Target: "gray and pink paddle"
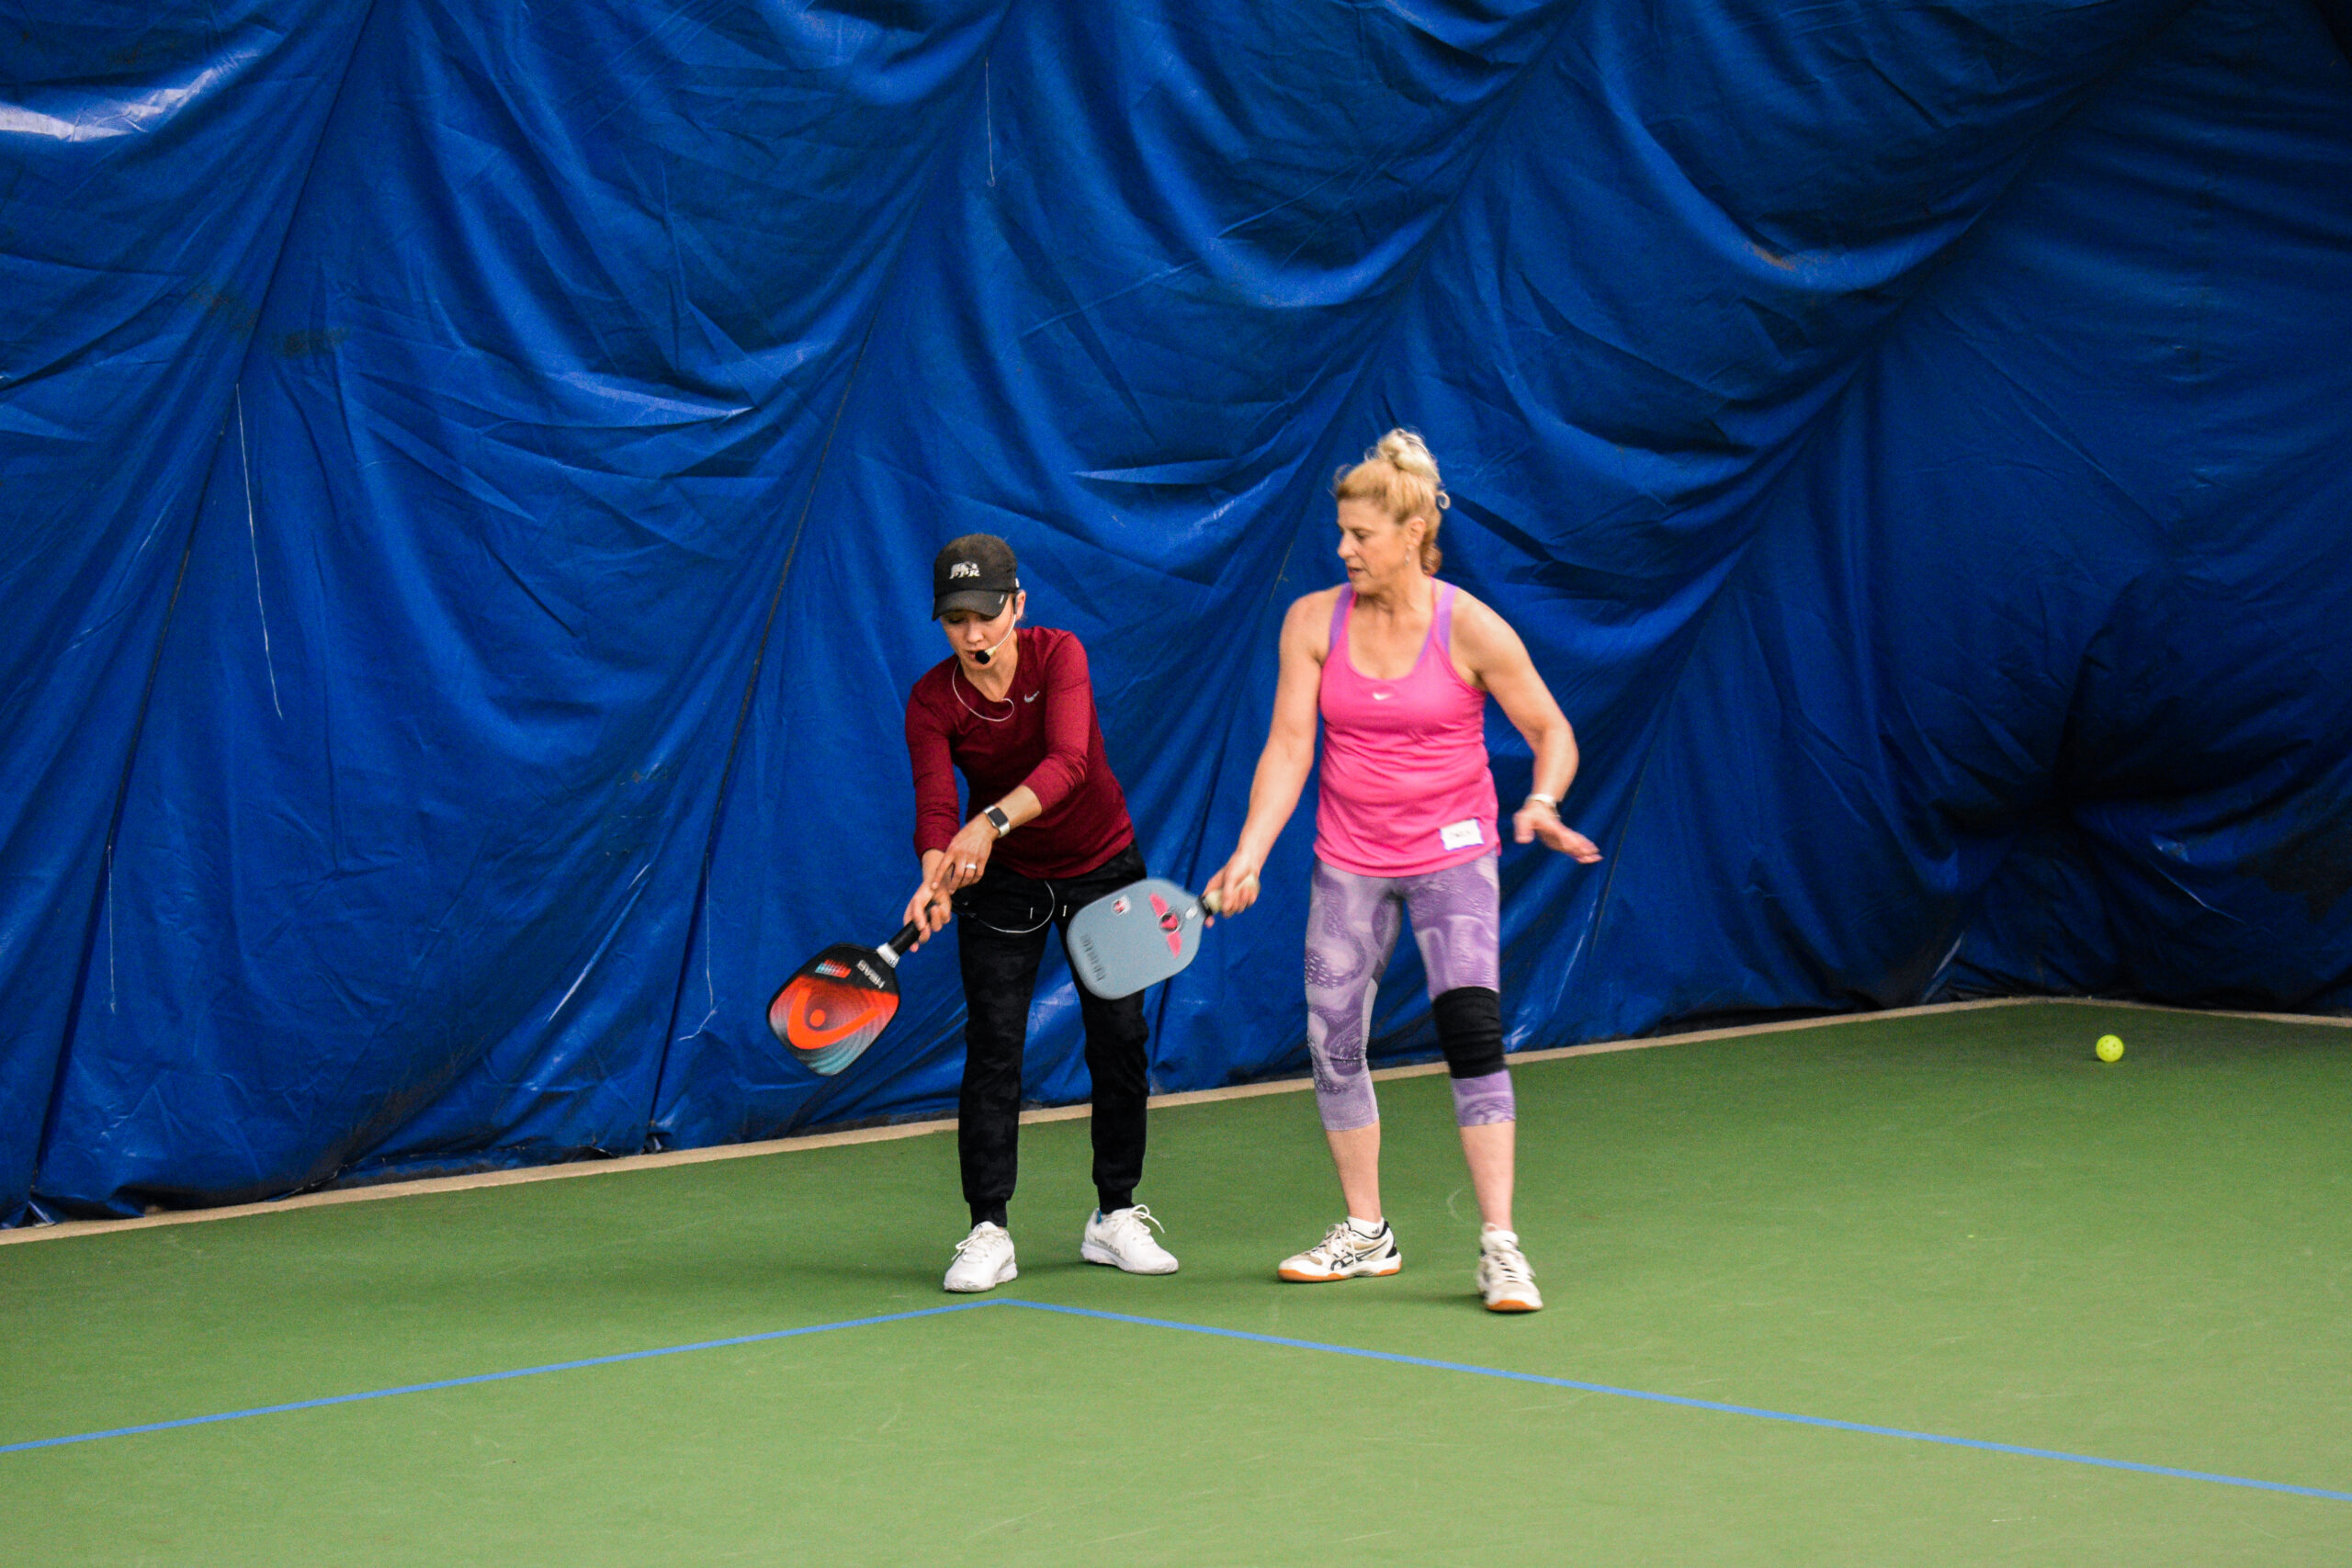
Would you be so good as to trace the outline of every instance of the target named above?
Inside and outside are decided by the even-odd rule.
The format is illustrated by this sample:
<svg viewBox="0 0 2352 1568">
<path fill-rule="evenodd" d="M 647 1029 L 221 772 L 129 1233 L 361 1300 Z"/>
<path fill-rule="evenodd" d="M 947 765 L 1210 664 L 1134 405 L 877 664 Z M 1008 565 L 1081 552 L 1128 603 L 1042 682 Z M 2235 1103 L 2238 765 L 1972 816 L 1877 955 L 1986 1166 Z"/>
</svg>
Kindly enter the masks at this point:
<svg viewBox="0 0 2352 1568">
<path fill-rule="evenodd" d="M 1162 879 L 1148 878 L 1122 887 L 1078 910 L 1066 932 L 1075 976 L 1092 993 L 1107 999 L 1120 998 L 1175 975 L 1189 965 L 1198 953 L 1205 915 L 1219 911 L 1181 886 Z"/>
</svg>

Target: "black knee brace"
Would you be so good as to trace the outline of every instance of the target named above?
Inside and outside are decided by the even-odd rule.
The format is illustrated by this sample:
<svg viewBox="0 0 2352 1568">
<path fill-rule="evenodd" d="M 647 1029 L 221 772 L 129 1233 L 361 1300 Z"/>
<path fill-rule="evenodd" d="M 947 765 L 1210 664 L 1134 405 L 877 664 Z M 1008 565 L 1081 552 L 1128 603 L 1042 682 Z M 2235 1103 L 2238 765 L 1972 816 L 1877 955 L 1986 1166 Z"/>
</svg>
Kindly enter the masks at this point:
<svg viewBox="0 0 2352 1568">
<path fill-rule="evenodd" d="M 1462 987 L 1449 991 L 1433 999 L 1432 1007 L 1440 1042 L 1452 1077 L 1458 1079 L 1488 1076 L 1505 1069 L 1503 1040 L 1498 991 L 1481 987 Z"/>
</svg>

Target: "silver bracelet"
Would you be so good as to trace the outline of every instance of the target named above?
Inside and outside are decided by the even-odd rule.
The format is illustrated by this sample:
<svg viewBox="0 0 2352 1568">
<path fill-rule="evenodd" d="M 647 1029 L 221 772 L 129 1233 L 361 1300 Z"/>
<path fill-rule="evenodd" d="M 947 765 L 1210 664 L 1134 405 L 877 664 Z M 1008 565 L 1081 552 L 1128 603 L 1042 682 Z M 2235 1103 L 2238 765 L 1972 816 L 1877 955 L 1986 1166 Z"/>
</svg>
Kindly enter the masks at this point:
<svg viewBox="0 0 2352 1568">
<path fill-rule="evenodd" d="M 1530 792 L 1525 800 L 1525 805 L 1532 805 L 1540 802 L 1556 817 L 1558 813 L 1558 803 L 1556 797 L 1538 792 Z"/>
</svg>

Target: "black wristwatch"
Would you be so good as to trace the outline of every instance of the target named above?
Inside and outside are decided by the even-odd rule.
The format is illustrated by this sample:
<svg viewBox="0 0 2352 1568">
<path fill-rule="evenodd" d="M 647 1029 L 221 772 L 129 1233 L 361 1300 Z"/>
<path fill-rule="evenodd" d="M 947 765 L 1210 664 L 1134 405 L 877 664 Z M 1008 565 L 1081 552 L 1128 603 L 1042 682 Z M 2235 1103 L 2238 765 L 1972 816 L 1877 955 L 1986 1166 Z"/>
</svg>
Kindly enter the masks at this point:
<svg viewBox="0 0 2352 1568">
<path fill-rule="evenodd" d="M 991 806 L 981 814 L 992 826 L 1000 839 L 1009 833 L 1012 825 L 1008 814 L 999 806 Z"/>
</svg>

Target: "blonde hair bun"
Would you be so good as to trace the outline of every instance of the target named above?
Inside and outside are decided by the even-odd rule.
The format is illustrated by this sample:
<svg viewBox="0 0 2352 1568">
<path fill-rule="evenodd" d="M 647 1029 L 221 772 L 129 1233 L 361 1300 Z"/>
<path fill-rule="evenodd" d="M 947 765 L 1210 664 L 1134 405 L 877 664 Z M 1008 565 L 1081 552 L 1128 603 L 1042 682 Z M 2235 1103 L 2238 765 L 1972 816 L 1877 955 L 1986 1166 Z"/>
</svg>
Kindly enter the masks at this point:
<svg viewBox="0 0 2352 1568">
<path fill-rule="evenodd" d="M 1433 494 L 1435 507 L 1442 510 L 1450 507 L 1451 498 L 1444 489 L 1436 460 L 1420 434 L 1410 429 L 1400 427 L 1390 430 L 1365 455 L 1365 461 L 1384 461 L 1404 474 L 1424 480 Z"/>
<path fill-rule="evenodd" d="M 1451 498 L 1443 488 L 1436 460 L 1419 433 L 1400 426 L 1386 432 L 1356 466 L 1339 471 L 1332 491 L 1335 500 L 1375 502 L 1401 526 L 1418 516 L 1426 524 L 1419 553 L 1422 570 L 1434 575 L 1443 558 L 1436 542 L 1441 513 L 1451 506 Z"/>
</svg>

